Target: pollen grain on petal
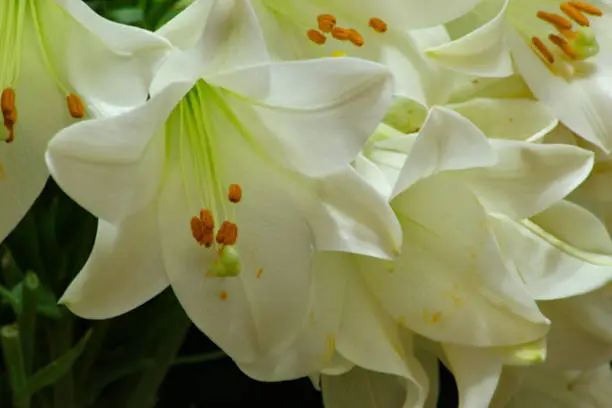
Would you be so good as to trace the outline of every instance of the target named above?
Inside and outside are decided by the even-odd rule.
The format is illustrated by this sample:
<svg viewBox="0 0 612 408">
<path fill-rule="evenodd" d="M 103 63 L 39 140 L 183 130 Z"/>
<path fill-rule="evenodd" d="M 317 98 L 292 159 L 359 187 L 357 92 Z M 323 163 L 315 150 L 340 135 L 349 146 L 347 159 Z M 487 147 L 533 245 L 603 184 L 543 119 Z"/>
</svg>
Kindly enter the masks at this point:
<svg viewBox="0 0 612 408">
<path fill-rule="evenodd" d="M 568 3 L 576 9 L 587 14 L 595 16 L 601 16 L 603 15 L 603 11 L 597 7 L 590 4 L 586 2 L 578 1 L 569 1 Z"/>
<path fill-rule="evenodd" d="M 384 33 L 387 31 L 388 27 L 386 23 L 381 19 L 380 18 L 372 17 L 369 21 L 368 25 L 375 31 L 379 33 Z"/>
<path fill-rule="evenodd" d="M 344 41 L 349 40 L 351 36 L 351 32 L 350 30 L 339 27 L 335 27 L 332 32 L 332 37 L 336 39 L 337 40 Z"/>
<path fill-rule="evenodd" d="M 569 3 L 562 3 L 560 6 L 561 11 L 568 17 L 574 21 L 578 24 L 582 26 L 590 26 L 589 19 L 579 10 Z"/>
<path fill-rule="evenodd" d="M 572 24 L 571 21 L 558 14 L 550 13 L 542 11 L 537 11 L 537 17 L 544 21 L 548 22 L 558 28 L 562 29 L 566 29 L 568 30 L 572 28 Z"/>
<path fill-rule="evenodd" d="M 263 268 L 260 267 L 257 272 L 257 275 L 256 275 L 258 279 L 260 278 L 263 273 Z"/>
<path fill-rule="evenodd" d="M 225 291 L 221 291 L 219 294 L 219 298 L 224 301 L 228 299 L 228 293 Z"/>
<path fill-rule="evenodd" d="M 554 63 L 555 59 L 553 54 L 538 37 L 532 37 L 531 41 L 532 41 L 533 46 L 539 51 L 541 56 L 550 64 Z"/>
<path fill-rule="evenodd" d="M 233 245 L 236 243 L 238 235 L 238 230 L 237 225 L 233 223 L 225 220 L 217 232 L 216 238 L 216 242 L 221 245 Z"/>
<path fill-rule="evenodd" d="M 574 60 L 578 59 L 578 57 L 576 53 L 568 41 L 562 37 L 554 34 L 550 34 L 548 38 L 552 42 L 556 45 L 569 57 Z"/>
<path fill-rule="evenodd" d="M 241 201 L 242 195 L 242 189 L 240 185 L 238 184 L 230 184 L 229 188 L 228 197 L 229 201 L 233 203 L 237 203 Z"/>
<path fill-rule="evenodd" d="M 70 114 L 73 118 L 77 118 L 79 119 L 84 117 L 85 113 L 85 107 L 80 97 L 74 93 L 70 93 L 66 98 L 67 107 Z"/>
<path fill-rule="evenodd" d="M 309 40 L 318 45 L 322 45 L 326 43 L 327 38 L 320 32 L 314 29 L 309 29 L 306 34 L 309 39 Z"/>
<path fill-rule="evenodd" d="M 343 57 L 347 56 L 347 53 L 345 51 L 341 50 L 335 50 L 337 51 L 333 51 L 331 55 L 333 57 Z"/>
</svg>

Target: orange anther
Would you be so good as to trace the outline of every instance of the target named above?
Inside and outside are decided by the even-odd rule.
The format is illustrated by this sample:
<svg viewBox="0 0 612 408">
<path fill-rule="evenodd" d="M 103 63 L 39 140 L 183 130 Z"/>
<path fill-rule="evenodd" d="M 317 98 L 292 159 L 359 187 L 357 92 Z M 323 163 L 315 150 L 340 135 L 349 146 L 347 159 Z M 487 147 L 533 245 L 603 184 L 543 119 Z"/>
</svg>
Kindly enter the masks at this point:
<svg viewBox="0 0 612 408">
<path fill-rule="evenodd" d="M 568 30 L 572 28 L 572 22 L 563 17 L 557 14 L 549 13 L 542 11 L 537 11 L 537 17 L 559 28 L 564 29 L 568 29 Z"/>
<path fill-rule="evenodd" d="M 199 218 L 195 216 L 191 218 L 190 223 L 192 234 L 195 240 L 199 243 L 203 240 L 205 231 L 204 226 L 202 222 Z"/>
<path fill-rule="evenodd" d="M 319 19 L 318 22 L 318 28 L 324 33 L 329 33 L 332 31 L 335 26 L 335 21 L 334 21 L 327 19 Z"/>
<path fill-rule="evenodd" d="M 590 26 L 590 23 L 587 17 L 569 3 L 561 3 L 560 8 L 563 12 L 566 15 L 577 23 L 582 26 Z"/>
<path fill-rule="evenodd" d="M 323 45 L 326 41 L 326 37 L 320 32 L 314 29 L 309 29 L 306 34 L 310 41 L 311 41 L 318 45 Z"/>
<path fill-rule="evenodd" d="M 216 238 L 216 242 L 221 245 L 231 245 L 235 244 L 237 240 L 238 232 L 237 225 L 228 221 L 224 221 L 217 233 Z"/>
<path fill-rule="evenodd" d="M 67 105 L 70 115 L 74 118 L 83 118 L 85 114 L 85 107 L 81 99 L 78 95 L 72 93 L 67 95 L 66 99 Z"/>
<path fill-rule="evenodd" d="M 388 28 L 386 23 L 382 20 L 374 17 L 369 20 L 369 25 L 373 30 L 377 32 L 382 33 L 386 32 Z"/>
<path fill-rule="evenodd" d="M 230 184 L 229 189 L 228 197 L 229 201 L 233 203 L 237 203 L 240 202 L 242 195 L 242 190 L 240 185 L 236 184 Z"/>
<path fill-rule="evenodd" d="M 263 268 L 259 268 L 257 272 L 257 275 L 256 275 L 258 279 L 260 278 L 263 272 Z"/>
<path fill-rule="evenodd" d="M 200 219 L 203 225 L 204 229 L 209 230 L 215 229 L 214 228 L 214 219 L 211 211 L 207 209 L 202 209 L 200 212 Z"/>
<path fill-rule="evenodd" d="M 356 46 L 360 47 L 364 45 L 364 40 L 362 36 L 357 31 L 353 29 L 349 29 L 349 40 Z"/>
<path fill-rule="evenodd" d="M 336 17 L 330 14 L 322 14 L 317 16 L 317 21 L 319 22 L 324 21 L 328 21 L 332 24 L 335 25 L 336 23 Z"/>
<path fill-rule="evenodd" d="M 227 300 L 228 296 L 228 293 L 225 291 L 221 291 L 219 294 L 219 298 L 222 300 Z"/>
<path fill-rule="evenodd" d="M 351 31 L 347 29 L 344 29 L 339 27 L 335 27 L 332 32 L 332 37 L 338 40 L 342 41 L 349 40 L 351 35 Z"/>
<path fill-rule="evenodd" d="M 569 1 L 571 2 L 567 2 L 576 9 L 587 14 L 593 15 L 596 16 L 602 16 L 603 14 L 602 10 L 588 3 L 580 1 Z"/>
<path fill-rule="evenodd" d="M 4 125 L 9 133 L 9 137 L 6 139 L 6 143 L 11 143 L 14 139 L 14 126 L 17 121 L 17 109 L 15 105 L 15 101 L 16 97 L 15 92 L 12 88 L 5 88 L 2 92 L 0 96 L 0 109 L 2 113 Z"/>
<path fill-rule="evenodd" d="M 541 40 L 537 37 L 532 37 L 532 43 L 538 50 L 545 59 L 550 63 L 554 63 L 554 56 Z"/>
<path fill-rule="evenodd" d="M 550 34 L 548 37 L 550 41 L 554 43 L 556 45 L 568 56 L 573 59 L 577 59 L 577 55 L 569 43 L 564 38 L 554 34 Z"/>
</svg>

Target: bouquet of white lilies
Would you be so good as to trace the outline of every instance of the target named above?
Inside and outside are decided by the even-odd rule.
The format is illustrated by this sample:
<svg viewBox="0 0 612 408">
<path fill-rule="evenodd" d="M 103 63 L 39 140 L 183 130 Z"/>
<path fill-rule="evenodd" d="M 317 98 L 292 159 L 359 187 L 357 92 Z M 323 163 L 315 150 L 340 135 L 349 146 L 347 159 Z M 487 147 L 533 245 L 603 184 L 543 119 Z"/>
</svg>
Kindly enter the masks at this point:
<svg viewBox="0 0 612 408">
<path fill-rule="evenodd" d="M 459 408 L 612 408 L 612 1 L 531 0 L 130 0 L 0 0 L 0 87 L 3 124 L 0 128 L 0 340 L 0 406 L 20 408 L 183 407 L 159 402 L 159 390 L 193 323 L 246 375 L 258 381 L 276 382 L 309 377 L 327 408 L 442 408 L 446 387 L 440 376 L 441 366 L 455 377 Z"/>
</svg>

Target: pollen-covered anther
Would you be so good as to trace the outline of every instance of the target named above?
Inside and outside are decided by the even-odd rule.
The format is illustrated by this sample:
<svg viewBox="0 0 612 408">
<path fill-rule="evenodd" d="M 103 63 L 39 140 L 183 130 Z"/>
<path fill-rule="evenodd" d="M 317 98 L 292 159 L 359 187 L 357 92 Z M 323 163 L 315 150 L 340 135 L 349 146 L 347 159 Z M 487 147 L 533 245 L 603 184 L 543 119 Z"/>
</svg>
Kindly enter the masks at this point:
<svg viewBox="0 0 612 408">
<path fill-rule="evenodd" d="M 309 40 L 318 45 L 322 45 L 326 43 L 327 38 L 320 32 L 314 29 L 309 29 L 306 34 L 309 39 Z"/>
<path fill-rule="evenodd" d="M 554 63 L 555 59 L 553 54 L 552 53 L 538 37 L 532 37 L 531 41 L 532 41 L 533 46 L 539 51 L 541 56 L 550 64 Z"/>
<path fill-rule="evenodd" d="M 66 96 L 66 101 L 68 110 L 70 114 L 73 118 L 83 118 L 85 114 L 85 107 L 81 99 L 78 95 L 72 93 Z"/>
<path fill-rule="evenodd" d="M 4 124 L 9 133 L 9 137 L 6 139 L 6 143 L 11 143 L 14 139 L 14 126 L 17 121 L 17 109 L 15 103 L 16 95 L 14 89 L 10 88 L 5 88 L 2 92 L 0 96 L 0 108 L 2 113 Z"/>
<path fill-rule="evenodd" d="M 237 203 L 241 201 L 242 193 L 242 189 L 240 185 L 238 184 L 230 184 L 229 189 L 228 196 L 228 200 L 233 203 Z"/>
<path fill-rule="evenodd" d="M 317 16 L 317 18 L 318 28 L 324 33 L 329 33 L 332 31 L 336 24 L 336 20 L 335 16 L 328 14 L 324 14 Z"/>
<path fill-rule="evenodd" d="M 334 27 L 337 21 L 335 16 L 330 14 L 321 14 L 317 16 L 317 21 L 319 22 L 323 21 L 327 21 L 334 25 Z"/>
<path fill-rule="evenodd" d="M 217 232 L 216 238 L 216 242 L 221 245 L 233 245 L 237 242 L 238 230 L 237 225 L 233 223 L 225 220 Z"/>
<path fill-rule="evenodd" d="M 571 30 L 572 26 L 571 21 L 558 14 L 550 13 L 542 11 L 538 11 L 537 16 L 538 18 L 551 24 L 560 29 Z"/>
<path fill-rule="evenodd" d="M 584 13 L 595 16 L 601 16 L 603 15 L 603 11 L 595 6 L 592 5 L 586 2 L 578 1 L 569 1 L 568 4 L 569 4 L 576 9 Z"/>
<path fill-rule="evenodd" d="M 336 40 L 345 41 L 350 39 L 351 35 L 351 31 L 348 29 L 341 28 L 339 27 L 335 27 L 332 32 L 332 37 L 336 39 Z"/>
<path fill-rule="evenodd" d="M 590 26 L 590 23 L 588 19 L 584 14 L 569 3 L 562 3 L 560 6 L 561 12 L 562 10 L 564 14 L 577 23 L 582 26 Z"/>
<path fill-rule="evenodd" d="M 194 216 L 191 219 L 190 223 L 192 235 L 197 242 L 202 246 L 209 248 L 213 243 L 214 237 L 214 233 L 212 229 L 207 229 L 204 224 L 200 218 Z"/>
<path fill-rule="evenodd" d="M 214 219 L 211 211 L 207 209 L 201 209 L 200 212 L 200 219 L 205 229 L 209 230 L 213 230 L 215 225 L 214 223 Z"/>
<path fill-rule="evenodd" d="M 369 20 L 369 21 L 368 25 L 375 31 L 379 33 L 383 33 L 387 31 L 388 27 L 386 23 L 381 19 L 374 17 Z"/>
<path fill-rule="evenodd" d="M 360 47 L 363 46 L 365 42 L 363 38 L 359 32 L 354 29 L 348 29 L 349 33 L 349 39 L 353 45 Z"/>
<path fill-rule="evenodd" d="M 562 37 L 551 33 L 548 37 L 550 41 L 556 45 L 569 57 L 574 60 L 578 59 L 578 56 L 568 41 Z"/>
</svg>

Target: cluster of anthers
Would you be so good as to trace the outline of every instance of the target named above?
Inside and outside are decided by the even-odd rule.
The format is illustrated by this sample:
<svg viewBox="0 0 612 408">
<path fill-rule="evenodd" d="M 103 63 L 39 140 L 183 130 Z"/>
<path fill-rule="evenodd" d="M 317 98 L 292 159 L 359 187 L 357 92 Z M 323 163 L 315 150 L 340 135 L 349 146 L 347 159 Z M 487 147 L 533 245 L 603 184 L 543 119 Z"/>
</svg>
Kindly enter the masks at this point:
<svg viewBox="0 0 612 408">
<path fill-rule="evenodd" d="M 325 44 L 327 39 L 326 34 L 330 34 L 335 39 L 341 41 L 349 41 L 356 46 L 360 47 L 364 45 L 365 42 L 363 37 L 357 30 L 350 28 L 343 28 L 336 25 L 337 21 L 335 16 L 328 14 L 317 15 L 318 26 L 319 30 L 313 29 L 308 30 L 306 34 L 309 39 L 316 44 L 321 45 Z M 381 19 L 373 17 L 369 21 L 369 26 L 375 31 L 379 33 L 383 33 L 387 31 L 387 24 Z"/>
<path fill-rule="evenodd" d="M 15 101 L 16 99 L 16 94 L 13 88 L 8 87 L 3 90 L 0 96 L 0 107 L 1 109 L 5 127 L 8 131 L 9 135 L 5 142 L 10 144 L 14 139 L 14 127 L 17 122 L 17 109 Z M 85 108 L 83 103 L 79 96 L 73 93 L 67 94 L 66 101 L 68 110 L 71 116 L 78 119 L 83 118 L 85 114 Z"/>
<path fill-rule="evenodd" d="M 570 61 L 583 60 L 597 54 L 599 48 L 596 40 L 593 34 L 588 28 L 591 22 L 587 16 L 602 16 L 603 12 L 598 8 L 588 3 L 579 1 L 561 2 L 560 9 L 564 15 L 542 11 L 537 11 L 537 17 L 542 20 L 552 25 L 558 32 L 558 34 L 552 33 L 548 35 L 548 40 L 557 47 L 562 52 L 561 56 Z M 532 46 L 537 50 L 536 54 L 549 66 L 553 65 L 556 62 L 555 53 L 548 48 L 540 38 L 534 35 L 531 39 Z M 580 26 L 577 30 L 574 30 L 572 20 Z"/>
<path fill-rule="evenodd" d="M 201 209 L 199 216 L 192 217 L 190 223 L 192 235 L 199 245 L 210 249 L 216 242 L 217 246 L 218 258 L 207 271 L 206 276 L 211 277 L 222 277 L 235 276 L 239 274 L 241 270 L 241 266 L 239 254 L 233 246 L 236 242 L 238 237 L 238 228 L 236 224 L 230 221 L 225 220 L 217 230 L 215 235 L 215 222 L 211 210 L 207 209 Z M 240 185 L 236 184 L 230 184 L 227 199 L 234 204 L 239 203 L 242 197 L 242 189 Z"/>
</svg>

